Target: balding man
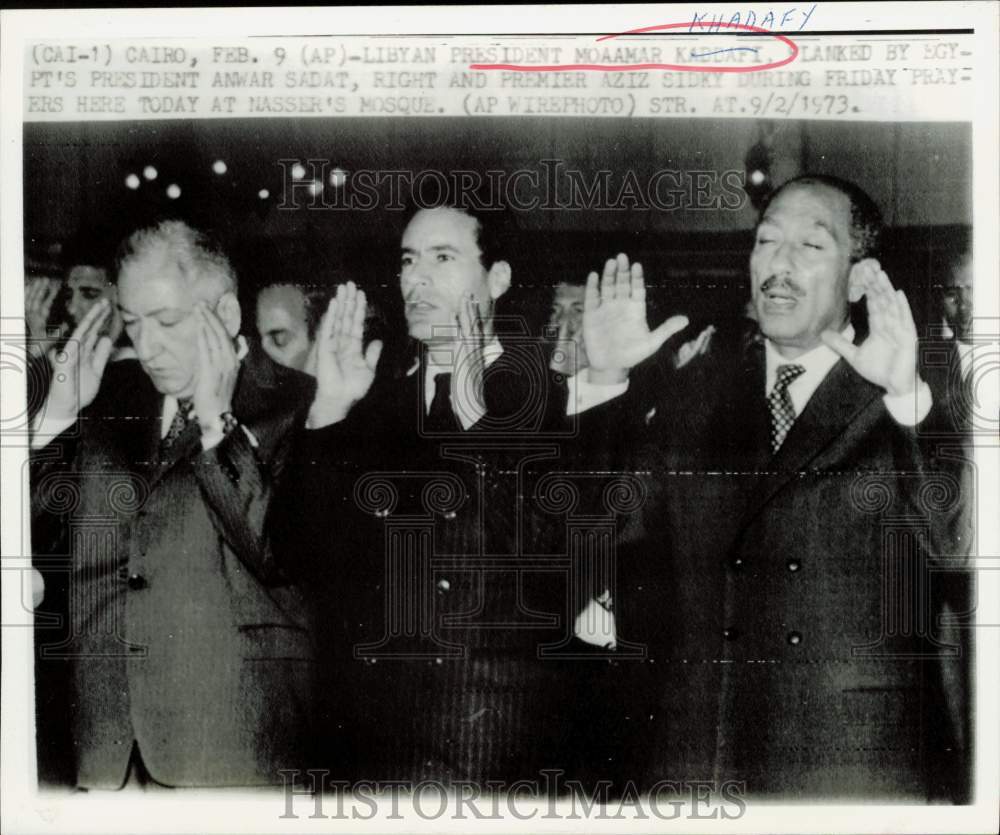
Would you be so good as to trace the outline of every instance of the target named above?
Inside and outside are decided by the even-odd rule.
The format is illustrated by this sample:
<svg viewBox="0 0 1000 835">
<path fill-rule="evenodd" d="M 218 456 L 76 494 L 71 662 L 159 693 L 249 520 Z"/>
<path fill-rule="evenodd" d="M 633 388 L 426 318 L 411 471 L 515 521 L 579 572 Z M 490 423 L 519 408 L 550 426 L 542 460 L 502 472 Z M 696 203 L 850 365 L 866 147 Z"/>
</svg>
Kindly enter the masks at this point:
<svg viewBox="0 0 1000 835">
<path fill-rule="evenodd" d="M 273 368 L 272 387 L 246 368 L 235 275 L 226 256 L 203 235 L 177 220 L 136 232 L 123 244 L 118 263 L 118 307 L 141 366 L 125 378 L 107 362 L 112 346 L 100 330 L 111 313 L 108 300 L 98 301 L 79 323 L 63 354 L 33 434 L 33 511 L 60 515 L 69 529 L 71 589 L 70 634 L 62 645 L 46 647 L 48 657 L 67 658 L 72 668 L 72 729 L 78 787 L 114 789 L 131 782 L 183 786 L 261 785 L 282 782 L 279 769 L 300 767 L 312 662 L 311 639 L 302 624 L 299 592 L 273 571 L 263 521 L 284 457 L 283 438 L 311 394 L 308 377 Z"/>
<path fill-rule="evenodd" d="M 894 288 L 876 258 L 882 218 L 871 198 L 852 183 L 826 176 L 802 176 L 781 186 L 763 208 L 749 260 L 753 302 L 763 339 L 694 361 L 665 398 L 638 461 L 655 474 L 636 545 L 622 553 L 615 612 L 621 634 L 646 644 L 650 652 L 629 683 L 630 717 L 638 717 L 637 745 L 647 747 L 646 780 L 702 778 L 739 781 L 748 795 L 764 797 L 959 799 L 967 789 L 960 751 L 969 709 L 957 684 L 963 669 L 960 648 L 942 629 L 945 611 L 967 612 L 960 584 L 948 582 L 967 546 L 956 535 L 971 495 L 964 490 L 947 414 L 918 373 L 916 331 L 905 294 Z M 622 255 L 590 280 L 584 324 L 591 369 L 613 382 L 657 347 L 646 329 L 642 270 Z M 868 333 L 855 332 L 850 307 L 864 299 Z M 651 688 L 643 702 L 643 676 Z"/>
</svg>

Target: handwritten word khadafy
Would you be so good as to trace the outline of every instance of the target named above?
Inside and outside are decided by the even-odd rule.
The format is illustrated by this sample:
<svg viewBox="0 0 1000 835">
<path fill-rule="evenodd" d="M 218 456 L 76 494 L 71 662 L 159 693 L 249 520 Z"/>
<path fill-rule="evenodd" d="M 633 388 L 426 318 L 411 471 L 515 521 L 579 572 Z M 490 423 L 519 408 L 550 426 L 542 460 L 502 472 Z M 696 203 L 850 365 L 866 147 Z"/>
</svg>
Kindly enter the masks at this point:
<svg viewBox="0 0 1000 835">
<path fill-rule="evenodd" d="M 802 31 L 809 22 L 818 5 L 814 3 L 808 8 L 791 7 L 783 11 L 776 12 L 770 8 L 764 9 L 729 12 L 723 11 L 706 12 L 694 15 L 690 27 L 690 31 L 703 33 L 711 31 L 712 25 L 729 24 L 738 24 L 744 26 L 756 26 L 763 29 Z"/>
</svg>

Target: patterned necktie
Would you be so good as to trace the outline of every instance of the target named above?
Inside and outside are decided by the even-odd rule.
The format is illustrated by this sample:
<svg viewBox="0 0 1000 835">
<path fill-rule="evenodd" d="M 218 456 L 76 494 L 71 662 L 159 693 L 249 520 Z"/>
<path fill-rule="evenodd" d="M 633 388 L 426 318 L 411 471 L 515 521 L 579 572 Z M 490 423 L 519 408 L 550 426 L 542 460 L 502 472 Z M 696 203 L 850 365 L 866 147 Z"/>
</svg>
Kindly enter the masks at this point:
<svg viewBox="0 0 1000 835">
<path fill-rule="evenodd" d="M 450 398 L 451 378 L 451 373 L 440 373 L 434 377 L 435 391 L 427 417 L 426 428 L 433 432 L 444 432 L 455 431 L 458 426 L 452 407 Z"/>
<path fill-rule="evenodd" d="M 181 435 L 192 420 L 192 401 L 189 397 L 177 400 L 177 408 L 167 432 L 161 441 L 160 446 L 161 459 Z"/>
<path fill-rule="evenodd" d="M 770 426 L 770 438 L 772 454 L 776 453 L 781 446 L 796 417 L 795 409 L 787 389 L 791 382 L 805 372 L 805 368 L 801 365 L 791 364 L 778 365 L 776 372 L 776 382 L 771 394 L 766 397 L 771 417 Z"/>
</svg>

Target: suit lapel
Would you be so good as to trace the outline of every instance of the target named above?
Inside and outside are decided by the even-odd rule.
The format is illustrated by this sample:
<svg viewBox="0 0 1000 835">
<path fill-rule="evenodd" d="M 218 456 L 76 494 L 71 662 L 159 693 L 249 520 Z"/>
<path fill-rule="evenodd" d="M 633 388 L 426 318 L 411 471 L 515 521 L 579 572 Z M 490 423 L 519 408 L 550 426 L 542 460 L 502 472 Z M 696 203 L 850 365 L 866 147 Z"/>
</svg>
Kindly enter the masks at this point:
<svg viewBox="0 0 1000 835">
<path fill-rule="evenodd" d="M 880 394 L 880 389 L 862 378 L 840 359 L 813 394 L 802 413 L 796 419 L 778 452 L 770 460 L 767 469 L 755 486 L 744 516 L 746 522 L 757 512 L 786 484 L 807 468 L 811 462 L 843 434 L 847 428 Z M 763 385 L 758 394 L 758 400 L 763 400 Z"/>
</svg>

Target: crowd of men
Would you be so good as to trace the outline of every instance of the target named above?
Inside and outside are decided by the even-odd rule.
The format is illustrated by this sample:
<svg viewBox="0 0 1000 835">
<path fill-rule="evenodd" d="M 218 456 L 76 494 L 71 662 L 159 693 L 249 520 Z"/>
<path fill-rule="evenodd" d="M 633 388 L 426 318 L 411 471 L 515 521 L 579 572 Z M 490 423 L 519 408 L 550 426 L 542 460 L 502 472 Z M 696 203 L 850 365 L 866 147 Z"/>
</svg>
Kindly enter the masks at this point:
<svg viewBox="0 0 1000 835">
<path fill-rule="evenodd" d="M 948 361 L 927 369 L 907 299 L 877 261 L 882 224 L 877 207 L 859 187 L 828 176 L 804 176 L 779 187 L 762 210 L 750 259 L 750 315 L 738 325 L 692 329 L 683 314 L 649 327 L 643 267 L 621 253 L 585 279 L 557 283 L 545 334 L 526 334 L 494 312 L 517 278 L 489 215 L 447 204 L 414 212 L 401 238 L 398 283 L 413 353 L 401 367 L 387 362 L 365 291 L 348 280 L 325 293 L 277 280 L 256 295 L 256 338 L 240 305 L 233 263 L 209 236 L 176 219 L 136 231 L 123 242 L 112 265 L 72 264 L 63 284 L 38 279 L 25 290 L 29 331 L 40 338 L 56 316 L 58 294 L 71 294 L 56 350 L 34 350 L 31 471 L 34 552 L 46 585 L 39 611 L 63 615 L 57 640 L 38 627 L 40 763 L 53 758 L 77 788 L 265 786 L 319 768 L 332 780 L 470 781 L 500 792 L 551 767 L 581 780 L 649 790 L 660 781 L 739 781 L 749 796 L 968 800 L 971 582 L 961 568 L 972 542 L 969 446 L 962 366 L 972 307 L 967 261 L 943 279 Z"/>
</svg>

